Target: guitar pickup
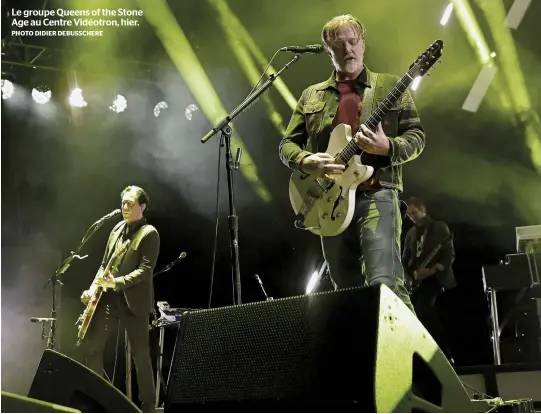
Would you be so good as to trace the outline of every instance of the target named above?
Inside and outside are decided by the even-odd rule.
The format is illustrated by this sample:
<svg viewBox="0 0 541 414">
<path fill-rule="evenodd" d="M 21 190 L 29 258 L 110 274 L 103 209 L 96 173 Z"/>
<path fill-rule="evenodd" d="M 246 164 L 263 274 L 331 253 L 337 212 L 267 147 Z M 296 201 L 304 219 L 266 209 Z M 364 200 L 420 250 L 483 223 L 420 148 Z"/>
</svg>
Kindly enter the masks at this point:
<svg viewBox="0 0 541 414">
<path fill-rule="evenodd" d="M 319 179 L 319 178 L 315 180 L 319 188 L 325 193 L 326 193 L 331 189 L 332 189 L 336 182 L 335 180 L 327 176 L 326 175 L 323 179 Z"/>
<path fill-rule="evenodd" d="M 316 182 L 318 186 L 318 188 L 322 191 L 326 193 L 328 190 L 329 189 L 320 182 L 321 181 L 316 180 Z"/>
</svg>

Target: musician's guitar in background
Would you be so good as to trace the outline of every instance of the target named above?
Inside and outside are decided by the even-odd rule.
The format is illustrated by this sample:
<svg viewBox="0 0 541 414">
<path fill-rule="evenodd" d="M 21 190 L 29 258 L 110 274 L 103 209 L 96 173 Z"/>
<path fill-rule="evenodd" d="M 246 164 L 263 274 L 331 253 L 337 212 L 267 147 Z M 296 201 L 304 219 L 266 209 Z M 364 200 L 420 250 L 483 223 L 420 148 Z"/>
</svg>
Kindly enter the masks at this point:
<svg viewBox="0 0 541 414">
<path fill-rule="evenodd" d="M 309 230 L 315 234 L 325 236 L 334 236 L 343 232 L 349 225 L 353 217 L 355 206 L 355 192 L 359 184 L 369 179 L 374 173 L 374 167 L 369 165 L 363 165 L 360 158 L 361 150 L 352 138 L 353 134 L 349 125 L 340 124 L 332 131 L 326 153 L 334 156 L 337 164 L 344 164 L 346 168 L 343 174 L 322 177 L 295 171 L 291 176 L 289 184 L 289 196 L 294 211 L 297 216 L 295 224 L 297 228 Z M 365 124 L 371 131 L 375 131 L 377 126 L 387 113 L 403 94 L 415 78 L 425 75 L 441 56 L 444 42 L 438 40 L 420 56 L 416 60 L 405 75 L 401 78 L 393 89 L 377 107 Z"/>
<path fill-rule="evenodd" d="M 425 259 L 417 268 L 413 273 L 417 272 L 421 269 L 426 268 L 439 251 L 443 245 L 449 241 L 452 237 L 452 233 L 451 233 L 431 251 Z M 422 281 L 428 277 L 432 277 L 435 275 L 430 275 L 432 276 L 427 276 L 419 278 L 416 280 L 411 276 L 405 277 L 405 285 L 410 295 L 421 285 Z"/>
<path fill-rule="evenodd" d="M 99 302 L 103 294 L 106 290 L 106 288 L 97 285 L 97 279 L 100 277 L 106 278 L 112 275 L 113 272 L 131 243 L 131 239 L 127 239 L 126 241 L 118 245 L 102 273 L 96 276 L 89 289 L 90 294 L 90 298 L 83 313 L 79 317 L 76 323 L 78 326 L 78 336 L 77 346 L 81 345 L 89 328 Z"/>
</svg>

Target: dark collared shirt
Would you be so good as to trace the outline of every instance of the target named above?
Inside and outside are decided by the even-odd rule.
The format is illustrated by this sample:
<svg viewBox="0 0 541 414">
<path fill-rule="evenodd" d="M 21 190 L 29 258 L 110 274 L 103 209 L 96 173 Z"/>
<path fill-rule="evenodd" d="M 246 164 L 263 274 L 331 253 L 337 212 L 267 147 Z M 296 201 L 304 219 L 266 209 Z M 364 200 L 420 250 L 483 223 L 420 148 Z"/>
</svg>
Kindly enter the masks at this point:
<svg viewBox="0 0 541 414">
<path fill-rule="evenodd" d="M 123 237 L 126 238 L 132 238 L 135 234 L 141 227 L 147 223 L 147 219 L 143 218 L 139 220 L 134 222 L 128 223 L 127 224 L 123 232 Z"/>
<path fill-rule="evenodd" d="M 123 228 L 116 242 L 113 250 L 109 254 L 108 260 L 112 256 L 113 252 L 117 249 L 120 244 L 124 242 L 128 239 L 133 239 L 133 237 L 141 227 L 147 223 L 147 219 L 143 218 L 137 221 L 129 223 L 124 223 Z"/>
</svg>

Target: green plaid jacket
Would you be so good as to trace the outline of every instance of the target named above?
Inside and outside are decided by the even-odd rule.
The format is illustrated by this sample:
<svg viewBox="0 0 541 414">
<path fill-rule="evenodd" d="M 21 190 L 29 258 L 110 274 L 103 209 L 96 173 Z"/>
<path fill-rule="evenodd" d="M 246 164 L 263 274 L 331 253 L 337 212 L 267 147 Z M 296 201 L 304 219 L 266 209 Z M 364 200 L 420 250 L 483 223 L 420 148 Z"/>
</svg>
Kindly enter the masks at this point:
<svg viewBox="0 0 541 414">
<path fill-rule="evenodd" d="M 337 112 L 339 99 L 339 90 L 335 79 L 336 73 L 334 72 L 328 80 L 311 86 L 304 90 L 293 113 L 285 134 L 280 143 L 279 152 L 282 162 L 292 169 L 298 169 L 302 159 L 314 152 L 326 152 L 334 118 Z M 425 147 L 425 134 L 411 94 L 408 89 L 382 120 L 383 130 L 390 140 L 391 148 L 390 156 L 373 156 L 379 181 L 382 187 L 403 190 L 402 173 L 402 164 L 417 158 Z M 357 82 L 357 91 L 363 98 L 363 107 L 358 124 L 364 123 L 393 88 L 400 78 L 394 75 L 372 72 L 365 67 Z"/>
</svg>

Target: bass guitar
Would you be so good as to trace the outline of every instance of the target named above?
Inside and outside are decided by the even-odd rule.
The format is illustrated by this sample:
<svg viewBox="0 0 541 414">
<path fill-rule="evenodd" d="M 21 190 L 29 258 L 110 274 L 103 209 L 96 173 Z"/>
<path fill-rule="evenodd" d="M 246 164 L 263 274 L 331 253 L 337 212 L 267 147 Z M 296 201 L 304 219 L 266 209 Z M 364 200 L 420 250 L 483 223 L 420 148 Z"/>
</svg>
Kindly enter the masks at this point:
<svg viewBox="0 0 541 414">
<path fill-rule="evenodd" d="M 363 165 L 360 158 L 361 150 L 352 138 L 353 134 L 349 125 L 341 124 L 335 127 L 331 134 L 326 153 L 334 155 L 336 164 L 346 165 L 346 169 L 342 174 L 336 175 L 319 176 L 296 171 L 292 173 L 289 183 L 289 195 L 291 204 L 296 216 L 295 226 L 321 236 L 336 236 L 343 232 L 349 225 L 353 217 L 355 206 L 355 193 L 358 186 L 369 179 L 374 173 L 374 167 L 369 165 Z M 403 94 L 415 78 L 425 75 L 441 56 L 444 42 L 438 40 L 420 56 L 416 60 L 405 75 L 400 79 L 392 90 L 377 107 L 365 124 L 371 131 L 375 131 L 378 124 Z"/>
<path fill-rule="evenodd" d="M 452 234 L 450 234 L 433 249 L 425 259 L 417 268 L 414 273 L 419 271 L 421 269 L 426 268 L 431 261 L 436 255 L 444 244 L 452 238 Z M 419 287 L 422 282 L 422 280 L 427 277 L 415 279 L 411 277 L 405 277 L 405 285 L 410 295 Z"/>
</svg>

